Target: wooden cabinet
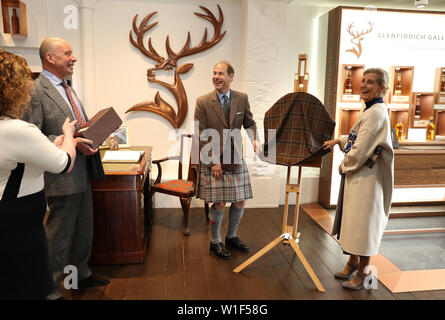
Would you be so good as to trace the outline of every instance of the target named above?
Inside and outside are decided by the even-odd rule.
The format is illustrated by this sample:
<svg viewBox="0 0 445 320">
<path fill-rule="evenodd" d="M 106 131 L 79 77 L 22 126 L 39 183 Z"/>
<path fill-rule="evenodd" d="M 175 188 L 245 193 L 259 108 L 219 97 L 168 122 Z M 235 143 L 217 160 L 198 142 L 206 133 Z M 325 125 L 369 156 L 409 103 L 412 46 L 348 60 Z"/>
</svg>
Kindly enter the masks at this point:
<svg viewBox="0 0 445 320">
<path fill-rule="evenodd" d="M 149 190 L 150 186 L 151 158 L 151 147 L 131 147 L 130 150 L 144 150 L 145 152 L 139 163 L 103 163 L 106 179 L 103 181 L 92 181 L 93 206 L 94 214 L 94 235 L 92 253 L 90 263 L 97 264 L 143 263 L 145 256 L 148 237 L 146 228 L 147 222 L 151 221 L 152 207 Z"/>
<path fill-rule="evenodd" d="M 395 154 L 394 161 L 394 188 L 426 187 L 445 187 L 445 142 L 435 141 L 426 143 L 402 142 L 401 144 L 402 148 L 393 150 Z"/>
</svg>

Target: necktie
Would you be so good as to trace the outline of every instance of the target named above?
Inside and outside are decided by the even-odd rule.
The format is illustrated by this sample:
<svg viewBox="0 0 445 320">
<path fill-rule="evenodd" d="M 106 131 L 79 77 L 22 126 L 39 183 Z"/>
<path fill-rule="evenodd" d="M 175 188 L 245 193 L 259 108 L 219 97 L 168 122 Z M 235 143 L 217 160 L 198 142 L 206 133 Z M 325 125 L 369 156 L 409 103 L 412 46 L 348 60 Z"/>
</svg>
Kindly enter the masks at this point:
<svg viewBox="0 0 445 320">
<path fill-rule="evenodd" d="M 79 109 L 76 103 L 73 98 L 70 88 L 65 82 L 66 81 L 62 81 L 61 85 L 63 86 L 65 90 L 69 101 L 72 107 L 74 114 L 76 118 L 78 127 L 81 128 L 85 123 L 85 121 L 82 115 L 81 114 Z"/>
<path fill-rule="evenodd" d="M 230 103 L 228 97 L 225 95 L 223 95 L 223 110 L 225 114 L 228 125 L 230 120 L 230 118 L 229 120 L 230 114 Z"/>
</svg>

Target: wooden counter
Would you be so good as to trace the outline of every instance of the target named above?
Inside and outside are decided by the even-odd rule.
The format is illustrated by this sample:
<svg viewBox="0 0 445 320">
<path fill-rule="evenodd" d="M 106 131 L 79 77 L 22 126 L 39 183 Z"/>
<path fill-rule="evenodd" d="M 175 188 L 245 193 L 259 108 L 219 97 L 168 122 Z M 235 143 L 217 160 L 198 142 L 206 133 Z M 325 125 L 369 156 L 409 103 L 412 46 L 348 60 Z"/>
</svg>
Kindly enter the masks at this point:
<svg viewBox="0 0 445 320">
<path fill-rule="evenodd" d="M 394 186 L 397 188 L 424 187 L 445 187 L 445 141 L 418 142 L 406 141 L 401 141 L 399 149 L 394 149 L 395 156 L 394 159 Z"/>
<path fill-rule="evenodd" d="M 92 252 L 90 263 L 97 264 L 144 263 L 147 242 L 146 221 L 151 221 L 152 204 L 149 196 L 152 147 L 144 146 L 142 147 L 133 147 L 124 150 L 142 150 L 146 152 L 138 163 L 103 163 L 106 179 L 102 181 L 92 181 L 92 185 L 94 220 L 94 235 Z M 102 157 L 106 150 L 101 150 Z"/>
</svg>

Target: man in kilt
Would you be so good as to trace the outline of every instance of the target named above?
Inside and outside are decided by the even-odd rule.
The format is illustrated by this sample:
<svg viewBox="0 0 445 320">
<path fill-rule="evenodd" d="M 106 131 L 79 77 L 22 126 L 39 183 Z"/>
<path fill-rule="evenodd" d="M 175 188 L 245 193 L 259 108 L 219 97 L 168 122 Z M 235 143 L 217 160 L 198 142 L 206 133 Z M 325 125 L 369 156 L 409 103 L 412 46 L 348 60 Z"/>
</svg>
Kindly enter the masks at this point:
<svg viewBox="0 0 445 320">
<path fill-rule="evenodd" d="M 211 227 L 211 236 L 210 251 L 224 259 L 231 259 L 231 253 L 227 249 L 236 249 L 243 252 L 248 252 L 250 248 L 235 235 L 244 211 L 245 201 L 253 197 L 247 166 L 242 157 L 242 141 L 240 131 L 242 125 L 246 129 L 253 143 L 255 153 L 259 152 L 260 144 L 256 139 L 256 124 L 251 113 L 247 95 L 230 89 L 230 85 L 234 77 L 234 68 L 226 61 L 222 61 L 214 66 L 212 81 L 215 90 L 196 99 L 195 118 L 199 126 L 199 134 L 200 167 L 197 197 L 209 203 L 213 203 L 210 209 L 209 216 Z M 221 238 L 220 231 L 224 213 L 224 209 L 227 202 L 231 203 L 229 214 L 229 224 L 224 246 Z"/>
</svg>

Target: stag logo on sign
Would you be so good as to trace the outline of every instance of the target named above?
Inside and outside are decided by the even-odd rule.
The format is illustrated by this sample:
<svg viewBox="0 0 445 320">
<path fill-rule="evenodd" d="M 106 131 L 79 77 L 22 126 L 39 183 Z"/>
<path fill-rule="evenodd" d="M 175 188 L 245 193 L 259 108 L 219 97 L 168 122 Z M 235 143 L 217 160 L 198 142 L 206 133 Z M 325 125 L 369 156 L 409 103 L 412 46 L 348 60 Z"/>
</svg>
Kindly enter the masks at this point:
<svg viewBox="0 0 445 320">
<path fill-rule="evenodd" d="M 349 24 L 346 31 L 350 34 L 352 38 L 351 38 L 350 42 L 352 43 L 352 48 L 351 48 L 345 51 L 355 54 L 359 59 L 362 53 L 362 41 L 365 40 L 363 36 L 369 33 L 373 30 L 373 24 L 370 22 L 368 22 L 369 26 L 370 27 L 366 30 L 361 30 L 360 32 L 356 30 L 353 30 L 354 24 L 354 23 Z"/>
</svg>

